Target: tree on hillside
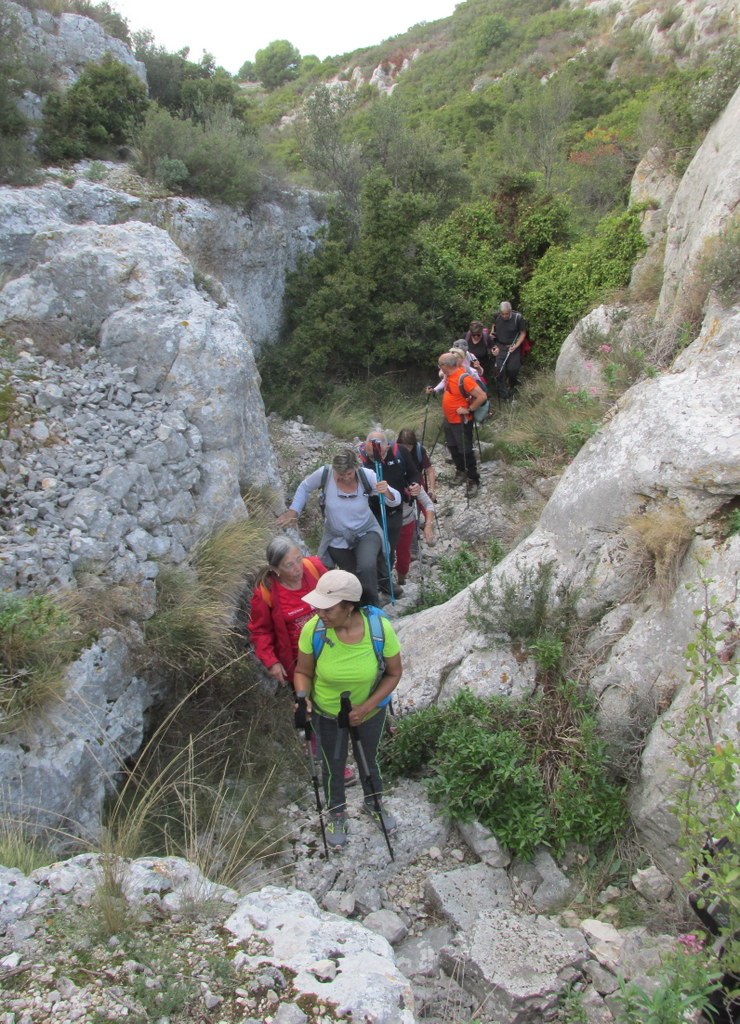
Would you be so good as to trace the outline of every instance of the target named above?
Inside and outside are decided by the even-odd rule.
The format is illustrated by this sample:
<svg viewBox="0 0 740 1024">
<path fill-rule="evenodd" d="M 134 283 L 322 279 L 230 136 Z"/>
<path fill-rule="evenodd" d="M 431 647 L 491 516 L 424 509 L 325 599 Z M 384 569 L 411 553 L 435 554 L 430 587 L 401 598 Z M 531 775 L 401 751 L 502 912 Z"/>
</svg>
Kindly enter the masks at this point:
<svg viewBox="0 0 740 1024">
<path fill-rule="evenodd" d="M 287 40 L 275 40 L 255 54 L 254 68 L 258 78 L 267 89 L 274 89 L 297 76 L 301 61 L 300 52 Z"/>
<path fill-rule="evenodd" d="M 321 183 L 334 188 L 339 192 L 346 207 L 353 215 L 357 211 L 362 177 L 366 170 L 361 148 L 351 129 L 350 120 L 355 101 L 353 95 L 347 91 L 336 92 L 322 85 L 307 100 L 304 110 L 305 118 L 295 127 L 302 157 L 305 163 L 318 177 Z"/>
<path fill-rule="evenodd" d="M 556 76 L 544 86 L 535 83 L 507 118 L 508 129 L 517 142 L 517 148 L 524 167 L 533 167 L 542 174 L 542 183 L 545 191 L 550 191 L 556 167 L 564 155 L 566 135 L 576 104 L 576 94 L 572 83 Z"/>
</svg>

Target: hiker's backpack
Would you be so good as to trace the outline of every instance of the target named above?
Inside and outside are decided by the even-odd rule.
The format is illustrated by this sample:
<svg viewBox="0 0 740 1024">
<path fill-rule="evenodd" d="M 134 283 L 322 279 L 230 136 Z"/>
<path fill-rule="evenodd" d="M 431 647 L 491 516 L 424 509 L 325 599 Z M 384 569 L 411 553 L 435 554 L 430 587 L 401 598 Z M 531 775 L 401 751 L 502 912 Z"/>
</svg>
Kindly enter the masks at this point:
<svg viewBox="0 0 740 1024">
<path fill-rule="evenodd" d="M 484 422 L 488 416 L 490 409 L 490 403 L 487 398 L 486 401 L 472 412 L 473 419 L 477 423 Z M 488 386 L 481 380 L 476 380 L 469 372 L 464 372 L 458 380 L 458 385 L 463 396 L 467 399 L 467 395 L 463 387 L 462 382 L 466 377 L 470 379 L 487 394 L 488 392 Z"/>
<path fill-rule="evenodd" d="M 303 557 L 302 564 L 305 570 L 317 580 L 319 579 L 321 574 L 315 564 L 309 558 Z M 270 590 L 263 581 L 259 586 L 261 596 L 268 608 L 272 608 L 272 598 Z"/>
<path fill-rule="evenodd" d="M 383 620 L 388 618 L 383 610 L 373 605 L 365 605 L 359 610 L 368 620 L 372 644 L 378 665 L 377 676 L 371 692 L 375 690 L 385 670 L 385 662 L 383 654 L 385 639 Z M 317 661 L 327 641 L 327 627 L 319 617 L 314 629 L 312 640 L 312 646 L 314 661 Z M 379 703 L 379 707 L 385 706 L 391 700 L 390 696 Z"/>
<path fill-rule="evenodd" d="M 528 356 L 534 346 L 534 343 L 530 337 L 528 333 L 527 333 L 520 347 L 521 353 L 521 358 L 523 362 L 527 356 Z"/>
<path fill-rule="evenodd" d="M 326 495 L 326 485 L 331 467 L 329 464 L 323 466 L 319 494 L 319 501 L 322 517 L 325 517 Z M 366 495 L 369 497 L 373 495 L 373 487 L 363 468 L 360 465 L 357 470 Z"/>
</svg>

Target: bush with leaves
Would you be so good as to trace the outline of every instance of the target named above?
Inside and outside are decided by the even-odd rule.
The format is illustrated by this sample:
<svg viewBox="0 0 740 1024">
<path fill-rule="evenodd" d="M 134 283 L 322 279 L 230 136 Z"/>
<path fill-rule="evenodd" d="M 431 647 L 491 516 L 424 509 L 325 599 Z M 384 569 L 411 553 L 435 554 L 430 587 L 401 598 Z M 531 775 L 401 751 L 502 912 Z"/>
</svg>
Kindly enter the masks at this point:
<svg viewBox="0 0 740 1024">
<path fill-rule="evenodd" d="M 515 855 L 528 856 L 543 842 L 560 852 L 570 840 L 595 844 L 612 837 L 625 818 L 623 787 L 611 779 L 604 746 L 597 737 L 595 709 L 588 697 L 573 684 L 552 686 L 516 705 L 503 698 L 481 699 L 464 690 L 448 704 L 403 716 L 383 753 L 384 769 L 393 775 L 426 773 L 429 794 L 451 818 L 466 821 L 476 819 L 492 831 Z"/>
<path fill-rule="evenodd" d="M 256 139 L 227 108 L 216 108 L 204 115 L 200 123 L 175 117 L 168 111 L 153 104 L 148 110 L 145 121 L 137 137 L 137 164 L 142 173 L 169 188 L 218 200 L 240 207 L 249 207 L 259 192 L 259 163 L 261 151 Z"/>
<path fill-rule="evenodd" d="M 146 87 L 130 69 L 107 54 L 100 63 L 88 64 L 76 82 L 63 94 L 52 94 L 46 101 L 39 142 L 40 150 L 48 161 L 56 161 L 109 154 L 111 147 L 127 144 L 143 121 L 148 104 Z"/>
<path fill-rule="evenodd" d="M 583 314 L 615 290 L 627 284 L 635 262 L 644 251 L 646 245 L 640 229 L 639 210 L 633 208 L 623 213 L 610 215 L 600 222 L 593 235 L 568 248 L 555 246 L 549 249 L 538 263 L 531 278 L 522 288 L 522 304 L 528 319 L 532 336 L 538 340 L 531 356 L 539 366 L 553 366 L 562 343 Z"/>
</svg>

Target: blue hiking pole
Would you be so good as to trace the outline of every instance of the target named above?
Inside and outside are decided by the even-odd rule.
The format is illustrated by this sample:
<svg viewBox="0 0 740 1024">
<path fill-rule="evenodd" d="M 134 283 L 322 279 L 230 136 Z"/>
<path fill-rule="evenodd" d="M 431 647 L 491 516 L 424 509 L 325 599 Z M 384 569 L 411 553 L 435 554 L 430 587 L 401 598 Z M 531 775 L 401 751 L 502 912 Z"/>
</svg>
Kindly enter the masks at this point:
<svg viewBox="0 0 740 1024">
<path fill-rule="evenodd" d="M 389 584 L 389 591 L 391 604 L 395 604 L 395 599 L 393 587 L 392 570 L 386 510 L 384 495 L 378 494 L 384 543 L 384 547 Z M 380 443 L 377 441 L 372 441 L 372 448 L 375 467 L 376 480 L 383 481 Z"/>
</svg>

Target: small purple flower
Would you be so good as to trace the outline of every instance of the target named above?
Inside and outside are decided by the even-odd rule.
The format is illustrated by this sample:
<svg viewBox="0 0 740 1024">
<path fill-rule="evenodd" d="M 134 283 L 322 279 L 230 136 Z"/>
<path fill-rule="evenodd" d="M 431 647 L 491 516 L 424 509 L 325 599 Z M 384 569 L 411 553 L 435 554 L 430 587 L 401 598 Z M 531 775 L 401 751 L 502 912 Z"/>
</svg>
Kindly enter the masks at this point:
<svg viewBox="0 0 740 1024">
<path fill-rule="evenodd" d="M 678 941 L 688 953 L 696 954 L 701 952 L 704 946 L 703 940 L 693 933 L 684 933 L 677 936 Z"/>
<path fill-rule="evenodd" d="M 603 353 L 610 353 L 612 350 L 612 346 L 606 343 L 599 346 L 599 351 Z"/>
</svg>

